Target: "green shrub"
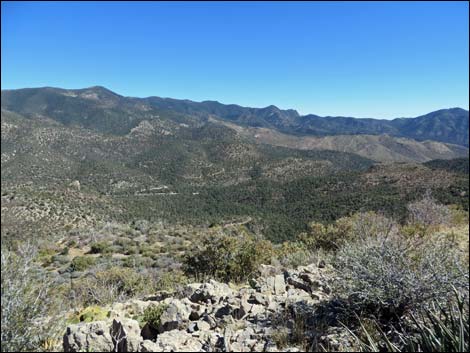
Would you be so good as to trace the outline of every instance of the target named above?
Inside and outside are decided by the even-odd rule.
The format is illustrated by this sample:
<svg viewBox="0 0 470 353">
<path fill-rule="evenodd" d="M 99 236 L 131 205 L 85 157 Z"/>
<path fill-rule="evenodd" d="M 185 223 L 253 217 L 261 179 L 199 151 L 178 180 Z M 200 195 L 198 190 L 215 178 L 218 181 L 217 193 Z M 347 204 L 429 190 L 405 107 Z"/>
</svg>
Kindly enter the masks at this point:
<svg viewBox="0 0 470 353">
<path fill-rule="evenodd" d="M 69 258 L 65 255 L 54 255 L 53 257 L 52 255 L 51 261 L 55 264 L 64 265 L 68 263 L 69 262 Z"/>
<path fill-rule="evenodd" d="M 165 272 L 160 275 L 156 281 L 156 290 L 161 290 L 173 292 L 180 286 L 184 284 L 188 283 L 188 279 L 185 275 L 181 270 L 172 270 L 174 271 Z"/>
<path fill-rule="evenodd" d="M 282 266 L 290 268 L 295 268 L 299 266 L 304 266 L 318 261 L 318 251 L 309 249 L 301 242 L 283 242 L 280 246 L 276 247 L 276 259 Z"/>
<path fill-rule="evenodd" d="M 142 320 L 147 323 L 152 327 L 155 329 L 158 329 L 161 323 L 161 317 L 162 315 L 165 311 L 168 305 L 162 304 L 157 305 L 153 304 L 149 306 L 144 310 L 143 318 Z"/>
<path fill-rule="evenodd" d="M 155 288 L 155 284 L 151 276 L 146 276 L 137 272 L 133 269 L 120 267 L 113 267 L 107 270 L 98 272 L 93 276 L 88 276 L 80 279 L 74 282 L 74 290 L 78 301 L 84 305 L 106 304 L 118 301 L 123 301 L 138 296 L 154 292 Z"/>
<path fill-rule="evenodd" d="M 90 253 L 92 254 L 96 254 L 105 253 L 109 252 L 110 248 L 110 244 L 106 241 L 99 241 L 101 242 L 96 242 L 92 244 L 91 245 Z"/>
<path fill-rule="evenodd" d="M 136 246 L 127 246 L 123 247 L 123 253 L 126 255 L 135 255 L 139 253 L 139 248 Z"/>
<path fill-rule="evenodd" d="M 89 322 L 105 320 L 108 317 L 109 311 L 105 309 L 95 305 L 87 307 L 71 316 L 67 321 L 68 323 L 73 324 L 81 322 Z"/>
<path fill-rule="evenodd" d="M 225 281 L 233 281 L 238 282 L 246 280 L 253 272 L 257 270 L 260 264 L 269 264 L 274 253 L 273 245 L 268 241 L 257 238 L 242 231 L 239 236 L 231 236 L 223 234 L 208 236 L 201 240 L 195 248 L 189 250 L 187 255 L 183 258 L 183 269 L 188 275 L 192 275 L 198 278 L 210 277 Z"/>
<path fill-rule="evenodd" d="M 397 227 L 394 221 L 382 215 L 372 212 L 358 213 L 349 217 L 344 217 L 337 220 L 334 223 L 327 225 L 315 222 L 309 223 L 309 232 L 300 234 L 298 240 L 311 250 L 323 249 L 329 251 L 335 251 L 347 242 L 352 240 L 364 238 L 377 235 L 386 235 L 392 232 L 396 231 Z"/>
<path fill-rule="evenodd" d="M 78 257 L 74 257 L 72 261 L 70 266 L 72 271 L 83 271 L 94 265 L 96 263 L 96 259 L 94 257 L 88 256 L 76 256 Z"/>
</svg>

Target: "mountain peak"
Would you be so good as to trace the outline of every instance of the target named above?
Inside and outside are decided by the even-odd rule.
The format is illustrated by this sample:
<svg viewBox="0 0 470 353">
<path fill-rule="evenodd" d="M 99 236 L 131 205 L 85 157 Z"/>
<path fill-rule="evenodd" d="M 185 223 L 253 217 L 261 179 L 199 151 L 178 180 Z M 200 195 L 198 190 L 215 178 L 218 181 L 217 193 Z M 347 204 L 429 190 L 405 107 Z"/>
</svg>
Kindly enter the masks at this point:
<svg viewBox="0 0 470 353">
<path fill-rule="evenodd" d="M 80 91 L 93 92 L 95 93 L 109 95 L 120 97 L 122 97 L 122 96 L 118 94 L 103 86 L 95 85 L 97 86 L 93 86 L 86 88 L 77 90 Z"/>
</svg>

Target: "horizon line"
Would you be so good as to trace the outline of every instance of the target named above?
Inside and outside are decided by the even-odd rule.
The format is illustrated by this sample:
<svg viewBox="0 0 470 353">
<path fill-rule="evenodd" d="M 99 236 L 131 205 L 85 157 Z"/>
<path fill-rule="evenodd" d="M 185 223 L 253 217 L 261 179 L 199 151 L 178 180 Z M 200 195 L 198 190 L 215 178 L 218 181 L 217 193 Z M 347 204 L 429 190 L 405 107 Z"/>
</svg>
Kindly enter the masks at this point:
<svg viewBox="0 0 470 353">
<path fill-rule="evenodd" d="M 295 111 L 299 117 L 303 117 L 312 115 L 316 117 L 327 118 L 348 118 L 366 120 L 381 120 L 410 119 L 417 118 L 425 115 L 443 110 L 448 110 L 459 109 L 468 112 L 470 111 L 466 109 L 458 106 L 454 107 L 443 108 L 435 110 L 431 110 L 426 113 L 416 116 L 386 118 L 360 118 L 352 116 L 336 115 L 327 115 L 321 116 L 313 113 L 301 114 L 294 108 L 280 108 L 276 105 L 272 104 L 262 107 L 245 106 L 235 103 L 223 103 L 217 100 L 210 100 L 210 99 L 199 101 L 183 98 L 176 98 L 153 95 L 145 96 L 133 96 L 123 95 L 105 86 L 97 84 L 88 87 L 78 88 L 69 88 L 50 86 L 24 87 L 20 88 L 1 88 L 1 91 L 9 91 L 29 89 L 43 89 L 47 88 L 63 90 L 84 90 L 96 88 L 101 88 L 124 98 L 134 98 L 141 99 L 156 98 L 167 99 L 197 103 L 213 102 L 228 106 L 229 105 L 235 105 L 242 108 L 255 109 L 265 109 L 270 107 L 274 107 L 282 111 Z"/>
</svg>

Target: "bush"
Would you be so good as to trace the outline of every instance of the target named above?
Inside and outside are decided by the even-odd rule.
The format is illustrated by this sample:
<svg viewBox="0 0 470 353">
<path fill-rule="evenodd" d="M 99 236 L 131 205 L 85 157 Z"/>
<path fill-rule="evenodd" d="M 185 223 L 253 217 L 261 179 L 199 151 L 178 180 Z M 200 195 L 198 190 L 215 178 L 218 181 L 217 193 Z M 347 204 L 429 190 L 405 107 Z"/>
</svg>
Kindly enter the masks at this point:
<svg viewBox="0 0 470 353">
<path fill-rule="evenodd" d="M 320 257 L 321 258 L 325 257 L 325 254 L 321 254 L 322 250 L 314 251 L 307 249 L 303 242 L 285 242 L 276 248 L 276 258 L 274 261 L 279 263 L 279 265 L 289 268 L 296 268 L 299 266 L 303 266 L 318 262 Z"/>
<path fill-rule="evenodd" d="M 409 204 L 407 207 L 409 215 L 409 223 L 413 224 L 417 224 L 422 226 L 426 229 L 435 226 L 443 225 L 447 225 L 451 223 L 453 215 L 453 213 L 450 208 L 444 205 L 438 203 L 431 195 L 430 191 L 428 190 L 422 199 L 418 201 Z"/>
<path fill-rule="evenodd" d="M 105 241 L 100 241 L 102 242 L 96 242 L 91 245 L 91 248 L 90 253 L 92 254 L 96 254 L 105 253 L 109 252 L 110 248 L 110 247 L 109 243 Z"/>
<path fill-rule="evenodd" d="M 156 282 L 156 290 L 160 290 L 174 292 L 183 285 L 188 283 L 188 280 L 184 273 L 180 270 L 172 270 L 174 271 L 164 272 L 157 277 Z"/>
<path fill-rule="evenodd" d="M 309 223 L 309 232 L 299 235 L 298 240 L 311 250 L 323 249 L 329 251 L 336 251 L 347 242 L 356 239 L 360 239 L 377 235 L 387 235 L 398 230 L 395 222 L 384 216 L 371 211 L 372 212 L 358 213 L 349 217 L 344 217 L 339 219 L 332 224 L 328 225 L 324 225 L 316 222 Z"/>
<path fill-rule="evenodd" d="M 468 268 L 466 269 L 455 245 L 445 237 L 436 237 L 424 239 L 406 238 L 396 234 L 391 236 L 371 236 L 361 240 L 347 243 L 338 251 L 334 266 L 336 267 L 338 278 L 334 284 L 337 293 L 344 297 L 353 311 L 359 313 L 380 319 L 388 320 L 400 318 L 407 313 L 420 308 L 431 301 L 445 302 L 449 297 L 454 286 L 460 290 L 468 290 Z"/>
<path fill-rule="evenodd" d="M 154 290 L 155 285 L 150 276 L 145 276 L 129 268 L 113 267 L 104 271 L 100 271 L 93 275 L 82 278 L 74 283 L 74 287 L 75 295 L 79 303 L 86 305 L 98 304 L 103 305 L 118 301 L 123 301 L 136 296 L 150 293 Z"/>
<path fill-rule="evenodd" d="M 70 267 L 72 271 L 83 271 L 94 265 L 96 263 L 96 259 L 94 257 L 88 256 L 76 256 L 78 257 L 74 257 L 71 263 Z"/>
<path fill-rule="evenodd" d="M 469 323 L 469 302 L 458 296 L 456 301 L 453 301 L 450 305 L 443 307 L 436 303 L 437 309 L 425 308 L 419 317 L 411 316 L 413 327 L 407 328 L 402 327 L 401 330 L 392 335 L 383 331 L 379 323 L 374 322 L 375 326 L 371 329 L 367 328 L 361 321 L 361 330 L 358 335 L 349 330 L 350 335 L 355 339 L 359 347 L 360 351 L 367 352 L 387 351 L 394 352 L 465 352 L 469 350 L 469 338 L 470 334 Z"/>
<path fill-rule="evenodd" d="M 50 296 L 48 290 L 51 285 L 50 281 L 35 267 L 34 262 L 36 255 L 34 247 L 30 245 L 21 245 L 16 253 L 2 247 L 1 252 L 1 351 L 35 351 L 46 348 L 51 349 L 55 347 L 43 346 L 45 342 L 52 342 L 59 336 L 62 323 L 60 317 L 56 315 L 56 308 L 60 307 L 54 296 Z"/>
<path fill-rule="evenodd" d="M 148 268 L 153 266 L 154 262 L 152 259 L 145 257 L 137 255 L 132 255 L 122 260 L 122 266 L 130 268 Z"/>
<path fill-rule="evenodd" d="M 161 317 L 162 315 L 165 311 L 168 305 L 162 304 L 157 305 L 153 304 L 149 306 L 144 310 L 143 318 L 142 320 L 147 323 L 153 328 L 157 330 L 159 327 L 161 323 Z"/>
<path fill-rule="evenodd" d="M 192 275 L 199 279 L 209 277 L 225 281 L 233 281 L 238 282 L 245 281 L 253 272 L 257 270 L 260 264 L 267 264 L 271 263 L 271 258 L 274 254 L 274 250 L 272 244 L 268 241 L 257 238 L 242 231 L 240 236 L 230 236 L 223 234 L 209 236 L 204 238 L 196 248 L 189 250 L 187 255 L 183 258 L 183 269 L 188 275 Z"/>
<path fill-rule="evenodd" d="M 105 309 L 98 306 L 89 306 L 78 312 L 68 319 L 68 323 L 75 324 L 81 322 L 90 322 L 104 320 L 108 317 L 109 311 Z"/>
</svg>

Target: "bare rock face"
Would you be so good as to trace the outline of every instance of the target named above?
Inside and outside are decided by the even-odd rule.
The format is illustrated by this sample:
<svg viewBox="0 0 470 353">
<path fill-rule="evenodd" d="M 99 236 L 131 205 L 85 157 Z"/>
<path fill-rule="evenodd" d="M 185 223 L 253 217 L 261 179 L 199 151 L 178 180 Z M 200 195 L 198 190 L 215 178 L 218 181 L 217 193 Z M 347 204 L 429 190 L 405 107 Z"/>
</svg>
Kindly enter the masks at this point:
<svg viewBox="0 0 470 353">
<path fill-rule="evenodd" d="M 285 270 L 269 266 L 262 266 L 259 276 L 251 281 L 251 287 L 247 285 L 234 290 L 226 284 L 212 280 L 206 283 L 188 284 L 178 298 L 172 297 L 171 293 L 159 293 L 146 297 L 145 301 L 134 299 L 124 303 L 115 303 L 108 308 L 109 320 L 69 325 L 63 339 L 63 347 L 66 352 L 88 351 L 155 352 L 200 351 L 206 352 L 221 351 L 241 351 L 245 352 L 262 351 L 279 351 L 274 342 L 273 334 L 280 328 L 273 326 L 273 319 L 280 318 L 280 324 L 290 335 L 295 328 L 294 317 L 306 317 L 306 325 L 315 305 L 329 298 L 330 293 L 323 272 L 328 270 L 314 265 L 293 269 Z M 160 327 L 153 327 L 145 323 L 139 323 L 129 317 L 141 316 L 149 305 L 166 305 L 159 319 Z M 302 351 L 297 347 L 283 347 L 283 351 Z"/>
</svg>

